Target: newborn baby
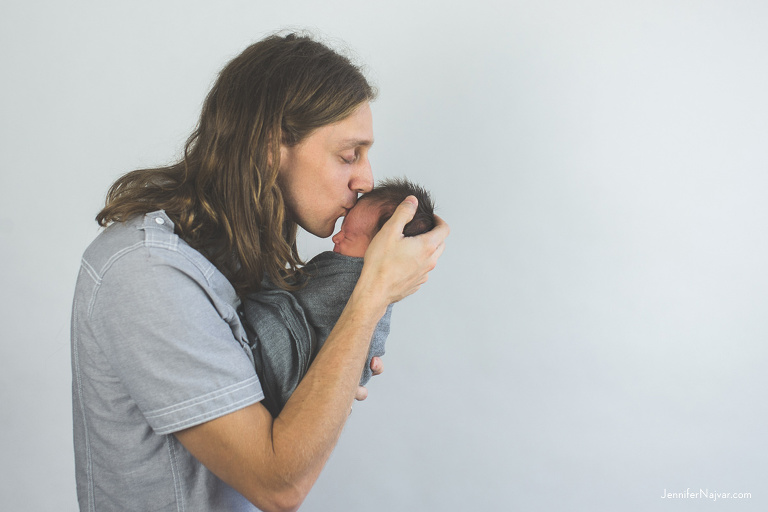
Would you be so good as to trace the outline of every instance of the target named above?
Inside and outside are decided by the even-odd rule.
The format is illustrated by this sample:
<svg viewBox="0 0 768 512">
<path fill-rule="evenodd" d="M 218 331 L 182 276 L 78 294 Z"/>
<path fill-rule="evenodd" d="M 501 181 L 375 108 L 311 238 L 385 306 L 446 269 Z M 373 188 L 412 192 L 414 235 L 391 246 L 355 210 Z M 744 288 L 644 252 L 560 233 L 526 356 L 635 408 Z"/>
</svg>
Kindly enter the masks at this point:
<svg viewBox="0 0 768 512">
<path fill-rule="evenodd" d="M 265 396 L 263 403 L 274 417 L 278 415 L 308 369 L 311 362 L 335 325 L 353 290 L 362 270 L 365 251 L 373 238 L 407 196 L 414 195 L 420 203 L 413 219 L 406 225 L 403 232 L 404 236 L 414 236 L 431 230 L 435 225 L 432 199 L 426 190 L 404 179 L 385 181 L 368 193 L 361 196 L 345 217 L 339 232 L 332 237 L 334 248 L 315 257 L 304 267 L 299 289 L 291 292 L 273 287 L 266 281 L 263 290 L 245 297 L 242 310 L 243 322 L 250 339 L 255 365 Z M 391 304 L 375 329 L 367 362 L 363 369 L 360 384 L 364 385 L 371 377 L 370 362 L 372 357 L 384 355 L 384 345 L 389 332 Z"/>
</svg>

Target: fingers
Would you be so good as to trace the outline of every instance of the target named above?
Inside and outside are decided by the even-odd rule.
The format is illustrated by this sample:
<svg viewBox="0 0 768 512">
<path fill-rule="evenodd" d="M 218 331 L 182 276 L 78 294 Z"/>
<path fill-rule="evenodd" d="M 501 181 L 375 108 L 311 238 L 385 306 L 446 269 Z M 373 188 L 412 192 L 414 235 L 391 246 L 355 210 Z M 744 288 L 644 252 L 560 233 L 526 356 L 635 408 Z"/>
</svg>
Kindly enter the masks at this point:
<svg viewBox="0 0 768 512">
<path fill-rule="evenodd" d="M 371 360 L 370 366 L 373 376 L 380 375 L 383 371 L 383 363 L 380 357 L 375 356 Z M 360 401 L 365 400 L 368 396 L 368 392 L 367 388 L 363 386 L 359 386 L 357 391 L 355 395 L 355 400 Z"/>
<path fill-rule="evenodd" d="M 390 219 L 385 225 L 391 229 L 397 234 L 401 235 L 406 224 L 412 220 L 416 212 L 418 204 L 418 200 L 413 196 L 408 196 L 397 208 Z"/>
<path fill-rule="evenodd" d="M 436 247 L 443 245 L 450 232 L 450 226 L 440 217 L 435 214 L 435 227 L 427 233 L 420 235 L 433 242 Z"/>
<path fill-rule="evenodd" d="M 434 215 L 436 225 L 429 233 L 440 233 L 443 240 L 447 237 L 450 232 L 450 228 L 448 224 L 440 217 L 438 215 Z"/>
<path fill-rule="evenodd" d="M 447 237 L 450 233 L 450 228 L 446 222 L 435 214 L 435 227 L 431 230 L 414 238 L 420 239 L 423 244 L 424 254 L 428 261 L 428 271 L 433 270 L 436 266 L 438 260 L 445 249 L 445 242 Z"/>
<path fill-rule="evenodd" d="M 383 372 L 383 363 L 380 357 L 373 357 L 371 360 L 370 366 L 372 373 L 374 376 L 379 375 Z"/>
</svg>

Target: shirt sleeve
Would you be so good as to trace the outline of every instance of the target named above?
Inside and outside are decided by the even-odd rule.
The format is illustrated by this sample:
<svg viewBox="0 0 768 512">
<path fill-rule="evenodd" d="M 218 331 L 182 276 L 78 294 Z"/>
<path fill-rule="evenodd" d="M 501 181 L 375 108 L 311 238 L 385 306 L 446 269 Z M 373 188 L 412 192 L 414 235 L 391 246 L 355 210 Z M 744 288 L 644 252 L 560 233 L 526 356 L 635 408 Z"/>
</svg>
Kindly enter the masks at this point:
<svg viewBox="0 0 768 512">
<path fill-rule="evenodd" d="M 206 275 L 179 254 L 144 248 L 129 253 L 116 260 L 105 274 L 94 296 L 89 317 L 94 336 L 113 371 L 157 435 L 171 433 L 217 418 L 263 399 L 263 393 L 250 358 L 233 331 L 242 329 L 235 307 L 224 300 L 215 293 Z"/>
</svg>

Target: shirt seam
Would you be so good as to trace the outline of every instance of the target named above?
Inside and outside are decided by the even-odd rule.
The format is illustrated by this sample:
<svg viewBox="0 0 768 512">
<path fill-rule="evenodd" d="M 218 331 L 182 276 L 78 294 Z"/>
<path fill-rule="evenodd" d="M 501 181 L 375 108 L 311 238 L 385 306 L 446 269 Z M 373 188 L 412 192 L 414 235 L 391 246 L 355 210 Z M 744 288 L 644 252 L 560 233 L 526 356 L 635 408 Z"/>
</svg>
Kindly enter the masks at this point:
<svg viewBox="0 0 768 512">
<path fill-rule="evenodd" d="M 174 489 L 176 497 L 177 511 L 180 512 L 184 512 L 185 508 L 182 485 L 182 480 L 178 471 L 178 467 L 174 439 L 172 435 L 168 434 L 165 438 L 169 453 L 169 459 L 174 485 Z"/>
<path fill-rule="evenodd" d="M 216 399 L 224 397 L 228 395 L 246 388 L 252 384 L 258 381 L 258 377 L 254 376 L 247 379 L 216 390 L 194 398 L 158 409 L 148 411 L 143 415 L 148 419 L 155 419 L 170 414 L 176 413 L 185 409 L 191 408 Z"/>
<path fill-rule="evenodd" d="M 88 319 L 92 315 L 99 289 L 106 275 L 118 260 L 131 253 L 144 247 L 165 249 L 184 258 L 188 262 L 192 264 L 200 273 L 208 286 L 213 286 L 210 279 L 214 272 L 215 266 L 208 261 L 206 265 L 202 265 L 197 261 L 191 257 L 177 244 L 146 240 L 135 243 L 120 250 L 110 257 L 99 272 L 84 258 L 81 261 L 81 265 L 95 282 L 88 308 Z M 175 264 L 174 267 L 178 268 Z"/>
<path fill-rule="evenodd" d="M 144 241 L 142 241 L 126 247 L 118 251 L 109 258 L 101 269 L 101 272 L 97 272 L 84 258 L 82 263 L 93 269 L 96 273 L 94 277 L 95 282 L 88 308 L 88 318 L 91 317 L 96 300 L 97 295 L 105 275 L 118 260 L 124 256 L 144 246 Z"/>
<path fill-rule="evenodd" d="M 192 417 L 173 423 L 161 426 L 155 429 L 155 433 L 159 435 L 170 434 L 211 420 L 242 408 L 253 403 L 263 400 L 264 396 L 263 391 L 258 392 L 222 407 L 204 412 Z"/>
<path fill-rule="evenodd" d="M 87 500 L 88 511 L 95 512 L 95 498 L 93 477 L 92 456 L 90 441 L 89 429 L 85 412 L 85 407 L 82 388 L 82 378 L 80 370 L 79 349 L 79 337 L 75 328 L 72 337 L 72 351 L 74 362 L 74 375 L 77 391 L 78 400 L 82 417 L 83 427 L 83 434 L 85 442 L 86 459 L 85 470 L 86 474 Z M 74 303 L 72 324 L 77 326 L 77 302 L 75 299 Z"/>
</svg>

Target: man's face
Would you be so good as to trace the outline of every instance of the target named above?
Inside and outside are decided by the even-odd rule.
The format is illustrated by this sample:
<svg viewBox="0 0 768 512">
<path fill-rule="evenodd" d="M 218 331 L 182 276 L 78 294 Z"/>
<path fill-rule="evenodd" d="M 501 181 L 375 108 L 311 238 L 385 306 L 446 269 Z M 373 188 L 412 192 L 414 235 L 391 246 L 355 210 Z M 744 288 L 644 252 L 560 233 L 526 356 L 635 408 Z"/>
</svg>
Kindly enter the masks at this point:
<svg viewBox="0 0 768 512">
<path fill-rule="evenodd" d="M 347 256 L 364 257 L 367 248 L 373 238 L 379 216 L 379 209 L 368 200 L 363 199 L 352 208 L 346 216 L 338 233 L 333 236 L 334 247 L 333 251 Z"/>
<path fill-rule="evenodd" d="M 318 128 L 297 145 L 290 147 L 280 144 L 281 156 L 278 180 L 289 214 L 296 223 L 307 231 L 321 238 L 330 236 L 339 217 L 345 215 L 355 204 L 358 194 L 370 191 L 373 185 L 373 178 L 368 153 L 373 141 L 372 114 L 367 101 L 346 118 L 339 122 Z"/>
</svg>

